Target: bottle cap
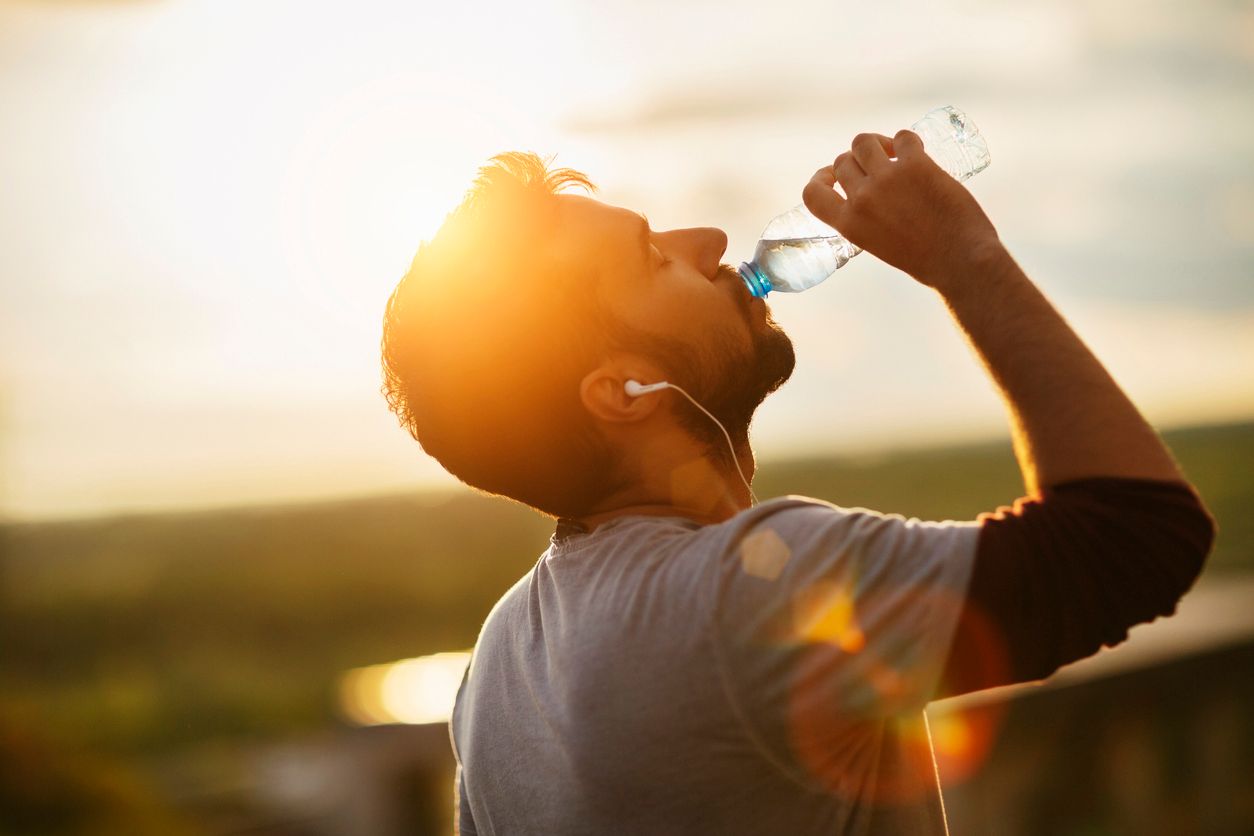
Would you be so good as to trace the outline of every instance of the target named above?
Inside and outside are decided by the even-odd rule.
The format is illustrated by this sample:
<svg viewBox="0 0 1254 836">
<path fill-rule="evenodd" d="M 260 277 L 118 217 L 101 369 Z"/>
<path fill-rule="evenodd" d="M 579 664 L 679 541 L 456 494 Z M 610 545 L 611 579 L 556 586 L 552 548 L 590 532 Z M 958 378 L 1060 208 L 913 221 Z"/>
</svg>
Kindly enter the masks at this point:
<svg viewBox="0 0 1254 836">
<path fill-rule="evenodd" d="M 744 262 L 738 268 L 739 274 L 744 281 L 751 295 L 757 298 L 764 298 L 773 289 L 767 277 L 752 263 Z"/>
</svg>

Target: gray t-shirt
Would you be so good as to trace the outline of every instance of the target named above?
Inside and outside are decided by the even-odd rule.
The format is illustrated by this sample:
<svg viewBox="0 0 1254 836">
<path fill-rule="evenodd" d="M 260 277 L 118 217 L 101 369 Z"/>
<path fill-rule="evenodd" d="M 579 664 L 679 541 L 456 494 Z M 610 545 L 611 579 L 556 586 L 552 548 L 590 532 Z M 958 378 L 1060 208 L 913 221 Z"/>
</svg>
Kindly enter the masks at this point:
<svg viewBox="0 0 1254 836">
<path fill-rule="evenodd" d="M 796 497 L 765 502 L 713 526 L 679 517 L 618 517 L 592 531 L 554 540 L 533 569 L 504 595 L 485 621 L 453 711 L 451 730 L 458 761 L 459 826 L 462 834 L 710 834 L 944 834 L 944 812 L 923 708 L 937 687 L 971 573 L 979 527 L 973 522 L 923 522 Z"/>
</svg>

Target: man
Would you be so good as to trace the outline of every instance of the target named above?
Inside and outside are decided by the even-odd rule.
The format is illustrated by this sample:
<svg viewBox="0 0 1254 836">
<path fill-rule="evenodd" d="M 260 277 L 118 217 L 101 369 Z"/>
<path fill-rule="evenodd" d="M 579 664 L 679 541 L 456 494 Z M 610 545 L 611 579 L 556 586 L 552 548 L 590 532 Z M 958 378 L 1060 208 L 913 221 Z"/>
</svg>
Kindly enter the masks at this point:
<svg viewBox="0 0 1254 836">
<path fill-rule="evenodd" d="M 754 410 L 793 370 L 792 344 L 731 268 L 720 264 L 727 238 L 715 228 L 651 231 L 642 216 L 561 190 L 586 178 L 523 153 L 497 156 L 388 300 L 383 349 L 388 402 L 423 447 L 469 485 L 518 500 L 559 519 L 550 546 L 533 569 L 502 597 L 484 624 L 451 721 L 458 766 L 458 820 L 461 833 L 945 833 L 945 821 L 923 710 L 932 698 L 1046 677 L 1060 666 L 1125 640 L 1129 626 L 1169 614 L 1197 577 L 1213 540 L 1213 522 L 1160 440 L 1096 359 L 1017 266 L 973 197 L 925 156 L 916 134 L 861 135 L 803 191 L 807 207 L 855 243 L 938 292 L 1006 399 L 1027 497 L 972 522 L 926 523 L 792 496 L 754 504 L 748 429 Z"/>
</svg>

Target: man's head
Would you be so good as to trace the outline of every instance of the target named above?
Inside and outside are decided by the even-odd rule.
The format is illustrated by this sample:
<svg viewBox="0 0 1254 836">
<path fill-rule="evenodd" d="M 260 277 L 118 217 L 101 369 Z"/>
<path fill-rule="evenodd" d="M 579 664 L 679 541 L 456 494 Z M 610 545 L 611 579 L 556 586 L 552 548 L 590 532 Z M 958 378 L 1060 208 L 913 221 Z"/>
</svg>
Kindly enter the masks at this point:
<svg viewBox="0 0 1254 836">
<path fill-rule="evenodd" d="M 383 331 L 384 394 L 404 427 L 453 474 L 478 489 L 507 496 L 555 516 L 581 516 L 640 476 L 632 445 L 659 420 L 624 393 L 625 380 L 668 380 L 683 387 L 723 422 L 738 444 L 744 443 L 755 407 L 792 373 L 793 348 L 761 302 L 748 295 L 734 269 L 719 263 L 728 242 L 721 230 L 700 228 L 653 232 L 641 215 L 561 190 L 572 184 L 591 190 L 587 177 L 568 169 L 551 170 L 534 154 L 508 153 L 484 167 L 468 195 L 430 242 L 424 243 L 388 302 Z M 666 412 L 715 458 L 727 458 L 720 430 L 696 410 L 676 397 Z"/>
</svg>

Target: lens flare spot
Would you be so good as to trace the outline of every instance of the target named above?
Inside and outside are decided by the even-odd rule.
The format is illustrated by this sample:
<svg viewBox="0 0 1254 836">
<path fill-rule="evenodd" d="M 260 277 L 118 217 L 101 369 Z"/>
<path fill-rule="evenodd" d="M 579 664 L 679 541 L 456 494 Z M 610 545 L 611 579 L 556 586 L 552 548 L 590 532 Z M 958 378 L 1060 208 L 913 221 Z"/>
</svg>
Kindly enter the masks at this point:
<svg viewBox="0 0 1254 836">
<path fill-rule="evenodd" d="M 793 616 L 795 635 L 803 642 L 834 644 L 848 653 L 857 653 L 865 647 L 865 637 L 856 619 L 854 596 L 848 583 L 839 581 L 818 581 L 799 591 L 794 599 Z"/>
<path fill-rule="evenodd" d="M 770 581 L 777 579 L 791 556 L 791 550 L 778 533 L 769 527 L 756 530 L 742 540 L 740 548 L 743 571 L 748 575 Z"/>
<path fill-rule="evenodd" d="M 943 703 L 929 708 L 928 713 L 936 762 L 946 783 L 953 784 L 966 780 L 980 771 L 993 749 L 1008 703 L 994 700 L 983 704 L 962 707 Z"/>
<path fill-rule="evenodd" d="M 965 758 L 971 750 L 973 743 L 972 729 L 963 716 L 958 713 L 938 716 L 930 724 L 933 744 L 938 757 L 957 758 Z"/>
<path fill-rule="evenodd" d="M 670 488 L 672 501 L 676 504 L 705 512 L 712 512 L 724 498 L 726 487 L 719 473 L 706 458 L 695 458 L 676 467 L 670 473 Z"/>
<path fill-rule="evenodd" d="M 876 693 L 881 704 L 897 699 L 907 692 L 907 680 L 897 669 L 877 661 L 867 670 L 867 680 Z"/>
</svg>

